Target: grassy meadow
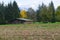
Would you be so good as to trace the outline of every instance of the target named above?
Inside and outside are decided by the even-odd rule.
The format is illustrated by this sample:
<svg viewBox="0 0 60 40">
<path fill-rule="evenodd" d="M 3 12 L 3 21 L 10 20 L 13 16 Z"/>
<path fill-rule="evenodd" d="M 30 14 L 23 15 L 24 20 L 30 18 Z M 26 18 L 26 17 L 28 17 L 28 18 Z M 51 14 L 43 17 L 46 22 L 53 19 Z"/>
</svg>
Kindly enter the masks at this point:
<svg viewBox="0 0 60 40">
<path fill-rule="evenodd" d="M 39 23 L 25 24 L 12 24 L 0 25 L 0 40 L 60 40 L 60 22 L 55 22 L 57 23 Z"/>
</svg>

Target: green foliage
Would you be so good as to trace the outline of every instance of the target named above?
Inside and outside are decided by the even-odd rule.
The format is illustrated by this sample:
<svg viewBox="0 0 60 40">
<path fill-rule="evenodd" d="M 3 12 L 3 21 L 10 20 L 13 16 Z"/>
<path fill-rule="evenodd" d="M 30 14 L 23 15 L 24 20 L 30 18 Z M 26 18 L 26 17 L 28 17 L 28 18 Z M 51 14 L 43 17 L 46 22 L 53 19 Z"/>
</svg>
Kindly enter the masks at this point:
<svg viewBox="0 0 60 40">
<path fill-rule="evenodd" d="M 19 10 L 16 2 L 14 1 L 12 4 L 11 2 L 6 6 L 5 7 L 3 2 L 2 5 L 0 2 L 0 24 L 4 24 L 8 22 L 8 21 L 12 19 L 19 18 Z"/>
<path fill-rule="evenodd" d="M 1 4 L 0 2 L 0 24 L 6 23 L 5 22 L 5 10 L 4 3 Z"/>
<path fill-rule="evenodd" d="M 10 2 L 6 8 L 7 11 L 5 11 L 6 13 L 6 17 L 5 17 L 7 21 L 11 19 L 13 19 L 13 12 L 12 8 L 13 10 L 13 6 Z"/>
<path fill-rule="evenodd" d="M 15 0 L 13 3 L 13 10 L 14 18 L 19 18 L 19 11 L 20 11 L 16 2 Z"/>
<path fill-rule="evenodd" d="M 40 22 L 41 20 L 40 14 L 41 10 L 41 6 L 39 4 L 39 7 L 36 13 L 37 13 L 36 18 L 37 16 L 37 22 Z"/>
<path fill-rule="evenodd" d="M 41 15 L 40 13 L 41 17 L 41 21 L 43 22 L 47 22 L 47 9 L 46 5 L 42 4 L 41 9 Z"/>
<path fill-rule="evenodd" d="M 15 19 L 15 18 L 21 18 L 20 12 L 24 16 L 22 18 L 26 17 L 33 20 L 34 22 L 38 21 L 37 22 L 44 22 L 44 23 L 51 22 L 53 23 L 57 21 L 57 22 L 60 22 L 60 6 L 58 6 L 58 8 L 56 9 L 56 12 L 54 6 L 53 2 L 51 1 L 51 3 L 49 4 L 49 6 L 44 5 L 42 2 L 42 5 L 39 5 L 38 9 L 36 11 L 31 8 L 29 8 L 27 12 L 24 11 L 22 11 L 22 13 L 20 11 L 17 4 L 15 0 L 13 3 L 10 2 L 8 5 L 4 6 L 4 3 L 3 3 L 2 4 L 0 3 L 0 24 L 5 24 L 5 23 L 8 23 L 9 20 L 11 20 L 11 19 Z M 25 14 L 27 14 L 25 15 Z M 23 14 L 22 13 L 23 13 Z M 26 16 L 27 15 L 27 16 Z"/>
<path fill-rule="evenodd" d="M 11 2 L 7 5 L 9 6 L 5 6 L 5 19 L 6 21 L 4 22 L 7 22 L 12 19 L 19 18 L 19 10 L 16 2 L 14 1 L 12 4 Z"/>
<path fill-rule="evenodd" d="M 41 7 L 39 4 L 39 7 L 37 11 L 37 21 L 40 22 L 47 22 L 47 8 L 45 4 L 44 6 L 43 2 Z"/>
<path fill-rule="evenodd" d="M 56 21 L 55 18 L 56 20 L 55 15 L 55 11 L 53 2 L 51 0 L 51 2 L 48 7 L 42 3 L 41 7 L 40 5 L 37 11 L 37 21 L 40 22 L 44 22 L 44 23 L 48 22 L 52 22 L 52 23 Z"/>
<path fill-rule="evenodd" d="M 55 22 L 55 11 L 53 2 L 51 0 L 51 4 L 50 2 L 48 9 L 49 15 L 49 21 L 51 22 Z"/>
<path fill-rule="evenodd" d="M 56 21 L 59 22 L 60 22 L 60 6 L 58 6 L 56 10 Z"/>
</svg>

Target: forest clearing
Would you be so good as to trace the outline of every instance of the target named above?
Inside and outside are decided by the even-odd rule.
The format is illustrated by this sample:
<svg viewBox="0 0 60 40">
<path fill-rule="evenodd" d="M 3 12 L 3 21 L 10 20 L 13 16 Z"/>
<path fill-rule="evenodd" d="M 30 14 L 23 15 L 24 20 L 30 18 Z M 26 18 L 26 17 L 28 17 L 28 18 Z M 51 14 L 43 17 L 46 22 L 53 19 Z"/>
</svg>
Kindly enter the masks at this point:
<svg viewBox="0 0 60 40">
<path fill-rule="evenodd" d="M 9 1 L 5 0 L 0 0 L 0 40 L 60 40 L 60 4 L 59 6 L 60 2 L 59 3 L 60 0 L 56 1 L 57 0 L 36 0 L 38 1 L 34 0 L 30 1 L 32 0 L 22 0 L 24 1 L 20 0 L 7 0 Z"/>
</svg>

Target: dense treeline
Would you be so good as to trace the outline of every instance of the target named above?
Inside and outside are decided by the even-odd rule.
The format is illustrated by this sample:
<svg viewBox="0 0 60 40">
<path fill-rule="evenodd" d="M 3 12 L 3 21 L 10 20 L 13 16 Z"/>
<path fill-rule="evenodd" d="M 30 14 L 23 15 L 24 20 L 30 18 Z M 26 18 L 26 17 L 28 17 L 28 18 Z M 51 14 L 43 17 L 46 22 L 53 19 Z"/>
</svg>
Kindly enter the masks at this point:
<svg viewBox="0 0 60 40">
<path fill-rule="evenodd" d="M 49 6 L 44 5 L 44 3 L 41 4 L 43 5 L 39 5 L 38 10 L 34 11 L 31 7 L 28 11 L 34 21 L 47 23 L 48 22 L 52 22 L 53 23 L 59 20 L 55 19 L 57 18 L 56 15 L 57 17 L 56 13 L 57 15 L 56 11 L 59 9 L 55 10 L 53 2 L 51 0 L 51 4 L 50 2 Z"/>
<path fill-rule="evenodd" d="M 58 8 L 56 10 L 52 1 L 51 0 L 51 4 L 50 2 L 48 6 L 44 5 L 44 3 L 41 4 L 43 5 L 39 5 L 38 10 L 34 11 L 33 10 L 31 7 L 28 11 L 29 14 L 30 12 L 31 17 L 34 21 L 47 23 L 48 22 L 55 23 L 56 22 L 60 22 L 60 6 L 56 7 Z"/>
<path fill-rule="evenodd" d="M 52 0 L 48 7 L 42 3 L 41 7 L 39 4 L 39 7 L 37 11 L 37 21 L 40 22 L 56 22 L 56 20 L 55 16 L 56 18 L 55 14 L 55 10 Z"/>
<path fill-rule="evenodd" d="M 12 4 L 11 1 L 8 5 L 4 6 L 4 3 L 1 4 L 0 2 L 0 24 L 4 24 L 11 20 L 12 19 L 19 18 L 19 11 L 20 11 L 17 5 L 16 1 L 15 0 Z"/>
<path fill-rule="evenodd" d="M 13 19 L 22 17 L 26 18 L 31 19 L 35 22 L 44 22 L 45 23 L 50 22 L 54 23 L 55 22 L 60 22 L 60 6 L 58 6 L 56 10 L 54 7 L 54 5 L 52 1 L 51 2 L 49 5 L 49 6 L 44 5 L 44 3 L 41 4 L 43 5 L 39 5 L 38 10 L 35 11 L 31 8 L 28 9 L 28 11 L 24 11 L 23 9 L 23 11 L 19 10 L 18 6 L 17 5 L 16 1 L 12 2 L 14 3 L 9 2 L 11 3 L 7 3 L 9 4 L 4 6 L 4 3 L 1 4 L 0 2 L 0 24 L 4 24 Z M 20 11 L 21 11 L 21 12 L 20 13 Z M 23 16 L 23 14 L 24 14 L 24 15 Z M 22 15 L 22 16 L 21 17 L 21 15 Z"/>
</svg>

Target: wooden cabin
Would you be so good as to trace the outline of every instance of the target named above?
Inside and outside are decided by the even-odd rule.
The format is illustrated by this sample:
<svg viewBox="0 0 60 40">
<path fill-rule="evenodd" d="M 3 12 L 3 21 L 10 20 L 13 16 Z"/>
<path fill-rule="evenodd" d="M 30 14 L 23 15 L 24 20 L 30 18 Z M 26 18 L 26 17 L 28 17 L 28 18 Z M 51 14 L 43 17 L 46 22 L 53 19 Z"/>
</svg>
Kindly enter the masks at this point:
<svg viewBox="0 0 60 40">
<path fill-rule="evenodd" d="M 29 24 L 27 23 L 32 23 L 33 21 L 29 19 L 21 18 L 15 18 L 17 19 L 13 19 L 8 22 L 8 23 L 13 24 L 21 24 L 19 23 L 23 24 L 25 23 Z"/>
</svg>

